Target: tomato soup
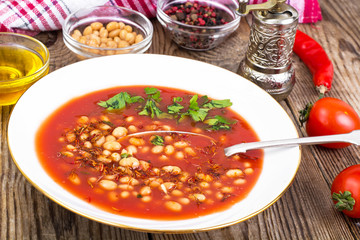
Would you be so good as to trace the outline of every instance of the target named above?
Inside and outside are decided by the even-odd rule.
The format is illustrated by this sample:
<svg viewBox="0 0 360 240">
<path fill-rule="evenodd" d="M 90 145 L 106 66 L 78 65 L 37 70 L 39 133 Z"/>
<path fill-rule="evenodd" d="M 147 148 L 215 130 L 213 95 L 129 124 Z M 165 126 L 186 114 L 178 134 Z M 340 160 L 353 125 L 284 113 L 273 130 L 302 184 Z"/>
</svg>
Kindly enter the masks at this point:
<svg viewBox="0 0 360 240">
<path fill-rule="evenodd" d="M 245 120 L 230 108 L 231 100 L 213 100 L 195 93 L 173 88 L 137 86 L 125 86 L 96 91 L 71 100 L 52 114 L 41 126 L 36 135 L 36 150 L 42 165 L 47 173 L 61 186 L 76 196 L 93 205 L 111 213 L 127 216 L 147 219 L 170 220 L 188 219 L 213 213 L 227 209 L 247 196 L 261 173 L 263 158 L 263 150 L 253 150 L 246 153 L 226 157 L 222 148 L 243 142 L 258 141 L 257 135 Z M 197 136 L 202 134 L 208 137 Z M 148 133 L 136 135 L 142 132 Z"/>
</svg>

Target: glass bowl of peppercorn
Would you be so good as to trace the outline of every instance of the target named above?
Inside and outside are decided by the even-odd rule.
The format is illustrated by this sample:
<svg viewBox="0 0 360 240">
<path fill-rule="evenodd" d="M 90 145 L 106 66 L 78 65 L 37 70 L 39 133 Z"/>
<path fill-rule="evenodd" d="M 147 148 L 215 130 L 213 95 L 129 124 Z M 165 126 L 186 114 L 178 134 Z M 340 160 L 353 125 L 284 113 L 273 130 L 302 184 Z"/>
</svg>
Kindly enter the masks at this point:
<svg viewBox="0 0 360 240">
<path fill-rule="evenodd" d="M 205 51 L 213 48 L 217 46 L 221 43 L 232 33 L 238 28 L 240 21 L 240 16 L 236 14 L 236 10 L 238 7 L 238 2 L 235 0 L 223 0 L 219 1 L 203 0 L 192 1 L 190 0 L 158 0 L 157 7 L 157 18 L 170 36 L 172 40 L 180 46 L 186 49 L 200 51 Z"/>
<path fill-rule="evenodd" d="M 96 7 L 83 8 L 69 15 L 65 20 L 63 27 L 63 37 L 65 45 L 73 52 L 75 53 L 80 60 L 85 59 L 102 56 L 129 53 L 142 53 L 149 49 L 152 42 L 153 30 L 152 24 L 146 16 L 136 11 L 122 7 L 114 6 L 94 6 Z"/>
</svg>

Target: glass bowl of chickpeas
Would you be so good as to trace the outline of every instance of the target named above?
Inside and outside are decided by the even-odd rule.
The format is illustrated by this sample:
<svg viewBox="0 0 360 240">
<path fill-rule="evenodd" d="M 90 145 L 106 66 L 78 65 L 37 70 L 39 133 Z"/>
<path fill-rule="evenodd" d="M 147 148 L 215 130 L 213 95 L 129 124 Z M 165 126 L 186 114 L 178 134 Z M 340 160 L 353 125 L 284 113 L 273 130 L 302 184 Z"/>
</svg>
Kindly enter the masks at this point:
<svg viewBox="0 0 360 240">
<path fill-rule="evenodd" d="M 146 16 L 136 11 L 122 7 L 114 6 L 98 6 L 81 9 L 73 13 L 66 18 L 63 27 L 63 38 L 66 46 L 77 55 L 79 59 L 85 59 L 102 56 L 119 54 L 136 53 L 144 53 L 150 46 L 152 42 L 153 30 L 152 24 Z"/>
</svg>

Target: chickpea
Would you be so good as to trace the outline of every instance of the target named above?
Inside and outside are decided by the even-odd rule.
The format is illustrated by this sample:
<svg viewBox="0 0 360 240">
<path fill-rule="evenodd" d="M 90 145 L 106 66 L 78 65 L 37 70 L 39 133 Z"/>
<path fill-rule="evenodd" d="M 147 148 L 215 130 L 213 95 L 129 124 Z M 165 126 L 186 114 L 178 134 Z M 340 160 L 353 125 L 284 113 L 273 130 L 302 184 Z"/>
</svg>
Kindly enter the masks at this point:
<svg viewBox="0 0 360 240">
<path fill-rule="evenodd" d="M 190 197 L 199 202 L 204 202 L 206 200 L 206 196 L 204 194 L 196 193 L 190 196 Z"/>
<path fill-rule="evenodd" d="M 254 171 L 252 168 L 246 168 L 244 171 L 245 174 L 248 175 L 252 174 Z"/>
<path fill-rule="evenodd" d="M 178 200 L 181 204 L 186 205 L 190 203 L 190 200 L 187 198 L 181 198 Z"/>
<path fill-rule="evenodd" d="M 130 33 L 133 31 L 132 27 L 129 25 L 125 25 L 124 27 L 124 31 L 125 30 Z"/>
<path fill-rule="evenodd" d="M 101 136 L 97 139 L 96 140 L 94 144 L 96 147 L 101 147 L 105 142 L 105 136 Z"/>
<path fill-rule="evenodd" d="M 129 123 L 133 121 L 134 119 L 134 117 L 132 116 L 130 116 L 125 119 L 127 123 L 128 122 Z"/>
<path fill-rule="evenodd" d="M 119 29 L 115 29 L 111 31 L 109 31 L 108 37 L 115 38 L 113 37 L 119 36 L 121 30 Z"/>
<path fill-rule="evenodd" d="M 120 31 L 119 36 L 121 40 L 125 40 L 126 38 L 126 36 L 128 32 L 124 29 Z"/>
<path fill-rule="evenodd" d="M 137 148 L 135 146 L 131 145 L 129 145 L 126 149 L 128 153 L 132 155 L 137 153 Z"/>
<path fill-rule="evenodd" d="M 127 33 L 125 37 L 125 39 L 129 44 L 133 44 L 135 41 L 135 36 L 131 33 Z"/>
<path fill-rule="evenodd" d="M 124 190 L 132 191 L 134 188 L 133 186 L 126 184 L 120 184 L 118 187 L 119 189 Z"/>
<path fill-rule="evenodd" d="M 99 185 L 102 189 L 107 190 L 114 190 L 118 187 L 116 183 L 114 181 L 108 180 L 101 180 L 99 183 Z"/>
<path fill-rule="evenodd" d="M 251 163 L 249 162 L 244 162 L 244 167 L 246 168 L 250 168 L 251 167 Z"/>
<path fill-rule="evenodd" d="M 184 141 L 180 141 L 176 142 L 173 144 L 175 148 L 184 148 L 188 146 L 188 143 Z"/>
<path fill-rule="evenodd" d="M 68 178 L 73 184 L 78 185 L 82 182 L 81 181 L 79 177 L 76 173 L 71 173 Z"/>
<path fill-rule="evenodd" d="M 89 134 L 88 133 L 84 133 L 80 135 L 80 139 L 81 141 L 85 141 L 89 136 Z"/>
<path fill-rule="evenodd" d="M 141 34 L 137 34 L 139 35 L 136 35 L 135 39 L 135 43 L 139 43 L 139 42 L 143 41 L 144 38 L 143 37 Z"/>
<path fill-rule="evenodd" d="M 110 151 L 116 151 L 121 149 L 121 144 L 119 142 L 113 141 L 109 141 L 111 142 L 106 142 L 103 144 L 103 148 Z"/>
<path fill-rule="evenodd" d="M 105 141 L 108 142 L 116 141 L 116 138 L 112 135 L 108 135 L 105 137 Z"/>
<path fill-rule="evenodd" d="M 121 155 L 119 153 L 115 152 L 111 154 L 111 159 L 116 162 L 120 161 L 121 157 Z"/>
<path fill-rule="evenodd" d="M 231 187 L 222 187 L 221 190 L 221 192 L 225 193 L 229 193 L 233 192 L 233 188 Z"/>
<path fill-rule="evenodd" d="M 176 212 L 180 212 L 182 209 L 182 205 L 180 203 L 173 201 L 169 201 L 165 202 L 165 207 L 169 210 Z"/>
<path fill-rule="evenodd" d="M 185 147 L 184 152 L 191 156 L 196 156 L 196 153 L 193 148 L 189 147 Z"/>
<path fill-rule="evenodd" d="M 239 169 L 231 169 L 226 172 L 226 176 L 230 177 L 231 178 L 239 177 L 243 176 L 244 173 Z"/>
<path fill-rule="evenodd" d="M 70 144 L 69 143 L 66 147 L 67 150 L 72 151 L 76 150 L 76 147 Z"/>
<path fill-rule="evenodd" d="M 71 132 L 70 132 L 66 134 L 66 139 L 68 142 L 72 142 L 76 140 L 76 136 L 75 133 Z"/>
<path fill-rule="evenodd" d="M 146 202 L 150 202 L 151 201 L 151 197 L 149 196 L 143 196 L 141 199 L 141 201 Z"/>
<path fill-rule="evenodd" d="M 83 34 L 84 36 L 92 34 L 93 30 L 91 26 L 88 26 L 84 29 Z"/>
<path fill-rule="evenodd" d="M 129 139 L 129 143 L 136 146 L 141 146 L 145 144 L 145 143 L 144 139 L 140 138 L 132 137 Z"/>
<path fill-rule="evenodd" d="M 74 154 L 72 152 L 64 151 L 66 152 L 61 152 L 62 155 L 66 157 L 74 157 Z"/>
<path fill-rule="evenodd" d="M 246 180 L 242 178 L 240 178 L 235 180 L 234 179 L 234 184 L 238 185 L 242 185 L 242 184 L 246 183 Z"/>
<path fill-rule="evenodd" d="M 107 124 L 103 123 L 102 123 L 99 125 L 99 128 L 102 130 L 108 130 L 112 128 Z"/>
<path fill-rule="evenodd" d="M 166 166 L 162 167 L 162 171 L 163 169 L 164 171 L 170 173 L 174 175 L 177 175 L 181 173 L 181 169 L 179 167 L 175 166 Z"/>
<path fill-rule="evenodd" d="M 89 118 L 86 116 L 81 116 L 77 121 L 77 123 L 81 124 L 85 124 L 89 122 Z"/>
<path fill-rule="evenodd" d="M 201 182 L 199 185 L 203 188 L 209 188 L 210 184 L 207 182 Z"/>
<path fill-rule="evenodd" d="M 156 146 L 154 146 L 151 150 L 152 153 L 155 154 L 159 154 L 163 152 L 164 148 L 164 146 L 158 145 Z"/>
<path fill-rule="evenodd" d="M 108 37 L 108 36 L 109 33 L 107 29 L 103 28 L 104 29 L 100 29 L 99 34 L 100 38 L 104 38 L 107 39 Z"/>
<path fill-rule="evenodd" d="M 145 171 L 149 169 L 150 167 L 150 163 L 145 161 L 140 161 L 140 163 L 141 169 Z"/>
<path fill-rule="evenodd" d="M 109 22 L 106 26 L 106 30 L 110 32 L 118 28 L 119 28 L 119 24 L 116 22 Z"/>
<path fill-rule="evenodd" d="M 105 156 L 101 156 L 103 155 L 99 156 L 98 156 L 97 160 L 104 163 L 110 163 L 113 161 Z"/>
<path fill-rule="evenodd" d="M 165 146 L 164 152 L 166 155 L 170 155 L 174 153 L 175 152 L 175 148 L 171 145 L 166 145 L 168 146 Z"/>
<path fill-rule="evenodd" d="M 90 24 L 91 28 L 94 30 L 100 30 L 103 26 L 103 24 L 99 22 L 94 22 Z"/>
<path fill-rule="evenodd" d="M 179 190 L 176 189 L 172 191 L 171 194 L 178 197 L 183 196 L 183 192 Z"/>
<path fill-rule="evenodd" d="M 85 143 L 84 141 L 84 147 L 89 149 L 92 148 L 92 145 L 90 141 L 86 141 Z"/>
<path fill-rule="evenodd" d="M 185 157 L 183 152 L 179 151 L 175 153 L 175 158 L 179 160 L 184 159 L 184 157 Z"/>
<path fill-rule="evenodd" d="M 132 157 L 127 157 L 129 158 L 124 158 L 120 160 L 119 165 L 124 167 L 128 167 L 135 168 L 139 167 L 140 163 L 139 162 L 136 158 Z"/>
<path fill-rule="evenodd" d="M 128 191 L 124 191 L 120 193 L 120 196 L 123 198 L 127 198 L 131 195 L 130 194 Z"/>
<path fill-rule="evenodd" d="M 82 35 L 82 34 L 77 28 L 75 31 L 74 29 L 73 35 L 81 37 Z"/>
<path fill-rule="evenodd" d="M 115 136 L 117 138 L 123 137 L 127 135 L 128 134 L 128 130 L 126 128 L 122 127 L 117 127 L 113 130 L 112 135 Z"/>
<path fill-rule="evenodd" d="M 108 150 L 103 150 L 102 155 L 103 155 L 107 157 L 111 155 L 111 152 Z"/>
<path fill-rule="evenodd" d="M 143 196 L 150 195 L 151 193 L 151 188 L 149 186 L 145 186 L 140 189 L 140 194 Z"/>
<path fill-rule="evenodd" d="M 159 158 L 160 160 L 165 161 L 169 159 L 166 155 L 161 155 Z"/>
<path fill-rule="evenodd" d="M 165 136 L 164 139 L 166 143 L 171 143 L 173 141 L 173 137 L 171 136 Z"/>
<path fill-rule="evenodd" d="M 134 133 L 138 131 L 137 127 L 133 125 L 131 125 L 128 127 L 128 131 L 132 133 Z"/>
</svg>

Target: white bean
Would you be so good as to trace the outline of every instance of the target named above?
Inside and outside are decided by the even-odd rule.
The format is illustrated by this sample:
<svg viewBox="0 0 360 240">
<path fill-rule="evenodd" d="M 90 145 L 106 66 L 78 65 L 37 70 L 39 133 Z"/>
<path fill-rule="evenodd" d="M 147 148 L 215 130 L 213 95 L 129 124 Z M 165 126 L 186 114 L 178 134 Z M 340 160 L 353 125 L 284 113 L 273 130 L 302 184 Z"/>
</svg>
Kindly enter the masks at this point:
<svg viewBox="0 0 360 240">
<path fill-rule="evenodd" d="M 99 183 L 100 187 L 105 190 L 115 190 L 118 186 L 114 181 L 108 180 L 101 180 Z"/>
</svg>

